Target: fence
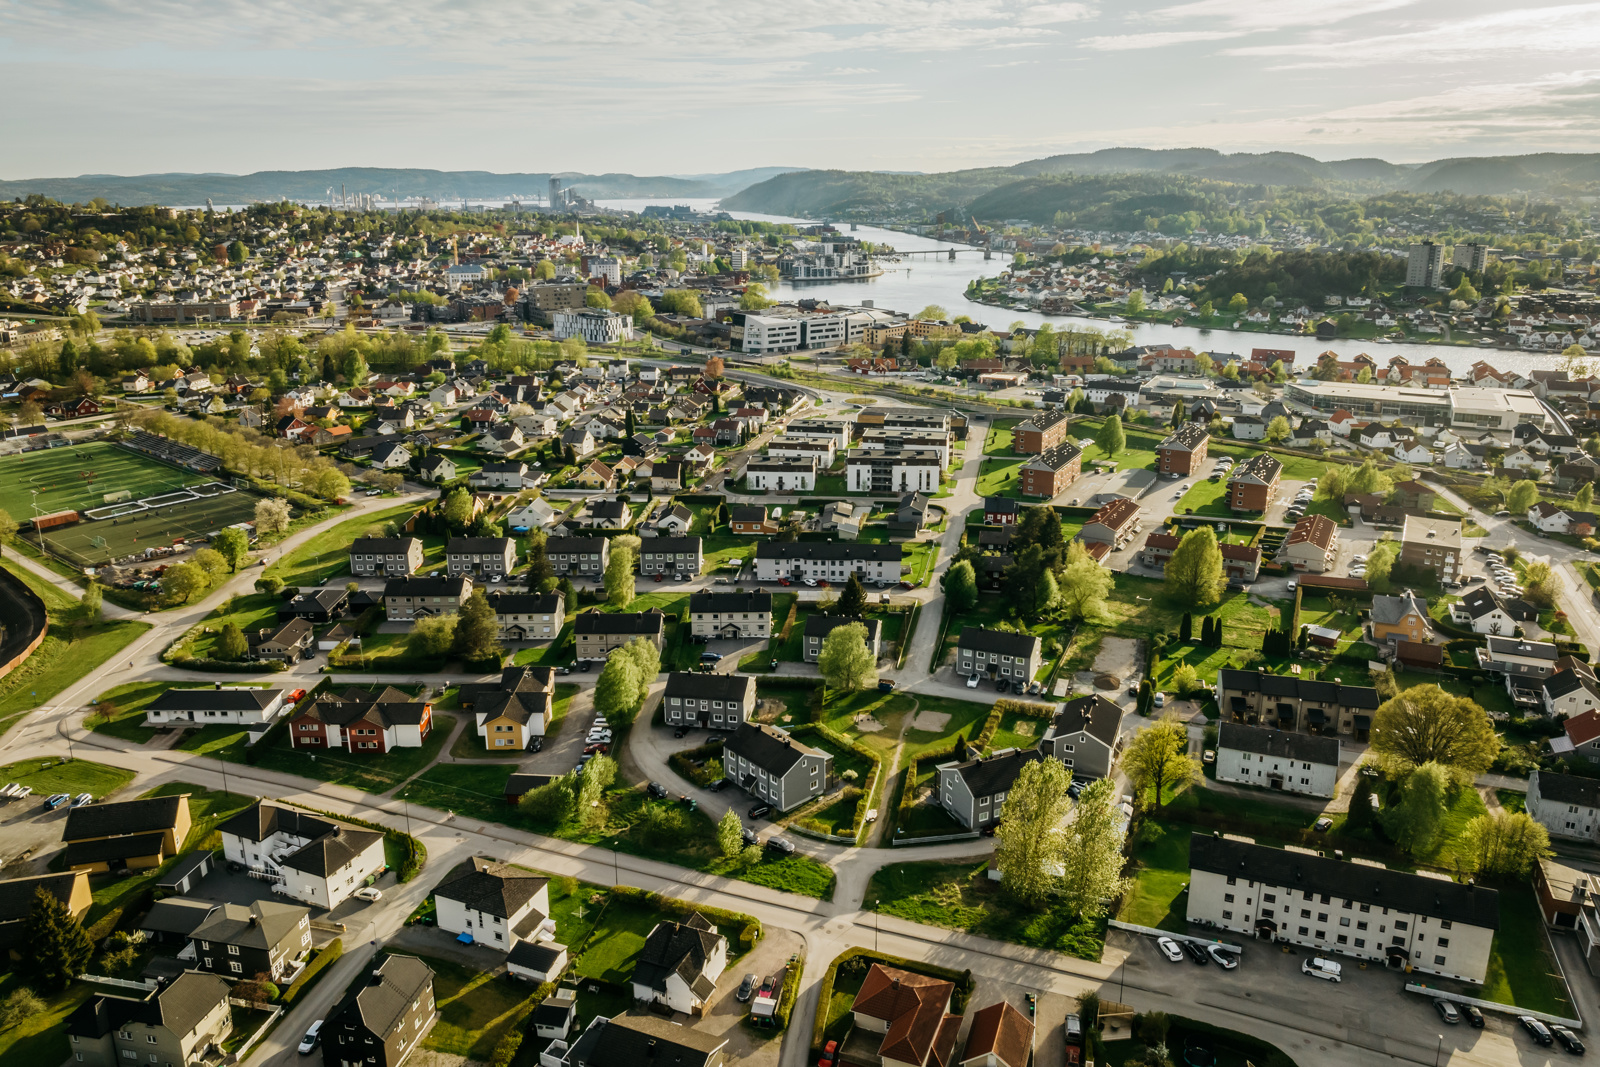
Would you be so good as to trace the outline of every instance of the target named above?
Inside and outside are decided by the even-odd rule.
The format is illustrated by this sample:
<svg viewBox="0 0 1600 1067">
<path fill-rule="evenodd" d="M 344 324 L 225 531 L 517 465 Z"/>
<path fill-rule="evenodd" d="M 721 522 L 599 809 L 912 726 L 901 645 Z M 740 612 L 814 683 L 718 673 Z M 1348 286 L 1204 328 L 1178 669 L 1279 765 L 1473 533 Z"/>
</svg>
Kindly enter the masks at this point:
<svg viewBox="0 0 1600 1067">
<path fill-rule="evenodd" d="M 908 839 L 892 838 L 890 842 L 891 847 L 905 847 L 943 843 L 958 841 L 973 840 L 980 838 L 981 834 L 975 831 L 961 833 L 919 837 Z"/>
<path fill-rule="evenodd" d="M 1582 1019 L 1569 1019 L 1534 1010 L 1471 997 L 1431 987 L 1425 983 L 1412 981 L 1405 985 L 1405 991 L 1459 1004 L 1474 1006 L 1482 1010 L 1499 1012 L 1515 1016 L 1530 1016 L 1543 1022 L 1582 1030 L 1583 1024 Z"/>
</svg>

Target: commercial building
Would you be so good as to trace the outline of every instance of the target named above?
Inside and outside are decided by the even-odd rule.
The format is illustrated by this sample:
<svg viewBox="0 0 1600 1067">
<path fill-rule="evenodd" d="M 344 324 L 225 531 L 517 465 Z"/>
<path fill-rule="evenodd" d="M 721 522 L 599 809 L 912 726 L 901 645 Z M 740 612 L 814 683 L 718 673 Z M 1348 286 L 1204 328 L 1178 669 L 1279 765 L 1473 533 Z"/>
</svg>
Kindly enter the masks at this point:
<svg viewBox="0 0 1600 1067">
<path fill-rule="evenodd" d="M 844 582 L 855 574 L 862 582 L 884 585 L 900 582 L 902 572 L 902 549 L 900 545 L 841 542 L 769 542 L 757 544 L 755 555 L 756 580 L 763 582 L 775 582 L 781 579 Z"/>
<path fill-rule="evenodd" d="M 1251 726 L 1234 722 L 1219 724 L 1215 767 L 1217 780 L 1330 799 L 1337 791 L 1340 743 L 1336 737 L 1318 736 Z"/>
<path fill-rule="evenodd" d="M 1416 516 L 1406 516 L 1401 537 L 1402 546 L 1396 561 L 1396 566 L 1427 570 L 1441 584 L 1455 582 L 1460 572 L 1462 522 L 1456 519 L 1433 519 Z"/>
<path fill-rule="evenodd" d="M 1049 447 L 1022 465 L 1018 474 L 1018 488 L 1023 496 L 1049 499 L 1062 492 L 1075 481 L 1081 472 L 1082 451 L 1075 443 L 1067 442 Z"/>
<path fill-rule="evenodd" d="M 580 338 L 589 344 L 613 344 L 634 339 L 634 329 L 632 317 L 606 309 L 584 307 L 580 309 L 555 311 L 552 315 L 552 335 L 558 340 Z"/>
<path fill-rule="evenodd" d="M 1197 422 L 1186 422 L 1157 445 L 1158 467 L 1163 474 L 1189 475 L 1199 473 L 1203 468 L 1209 448 L 1209 433 L 1205 426 Z"/>
<path fill-rule="evenodd" d="M 1350 382 L 1329 382 L 1307 379 L 1287 382 L 1284 394 L 1287 401 L 1329 413 L 1345 410 L 1355 417 L 1390 422 L 1400 419 L 1413 426 L 1428 425 L 1510 435 L 1520 423 L 1531 423 L 1542 430 L 1552 428 L 1549 415 L 1532 392 L 1512 389 L 1464 387 L 1436 390 Z"/>
<path fill-rule="evenodd" d="M 1499 920 L 1498 894 L 1494 890 L 1441 878 L 1392 870 L 1377 865 L 1264 846 L 1211 834 L 1193 833 L 1190 844 L 1191 876 L 1187 901 L 1187 920 L 1221 929 L 1297 945 L 1320 953 L 1333 953 L 1478 984 L 1484 981 Z"/>
</svg>

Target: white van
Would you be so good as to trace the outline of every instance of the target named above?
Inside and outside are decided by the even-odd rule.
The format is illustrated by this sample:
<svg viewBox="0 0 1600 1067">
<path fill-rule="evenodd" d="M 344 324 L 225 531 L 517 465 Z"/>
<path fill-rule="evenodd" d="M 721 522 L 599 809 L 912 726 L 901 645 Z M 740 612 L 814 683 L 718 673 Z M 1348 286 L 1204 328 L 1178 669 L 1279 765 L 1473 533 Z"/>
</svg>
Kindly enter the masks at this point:
<svg viewBox="0 0 1600 1067">
<path fill-rule="evenodd" d="M 1302 962 L 1302 973 L 1333 982 L 1342 982 L 1342 968 L 1339 963 L 1320 958 L 1312 958 Z"/>
</svg>

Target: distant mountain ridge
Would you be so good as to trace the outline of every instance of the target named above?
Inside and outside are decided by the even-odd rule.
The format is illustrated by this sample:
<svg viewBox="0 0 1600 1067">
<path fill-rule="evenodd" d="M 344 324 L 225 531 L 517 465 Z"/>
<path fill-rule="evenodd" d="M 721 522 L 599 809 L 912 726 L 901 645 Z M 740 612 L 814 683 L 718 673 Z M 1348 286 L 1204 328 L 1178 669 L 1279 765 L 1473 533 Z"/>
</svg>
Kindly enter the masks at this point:
<svg viewBox="0 0 1600 1067">
<path fill-rule="evenodd" d="M 276 200 L 325 201 L 328 190 L 378 194 L 388 197 L 425 197 L 442 201 L 544 195 L 551 177 L 561 178 L 564 185 L 591 199 L 646 197 L 714 198 L 728 196 L 749 185 L 797 168 L 772 167 L 689 177 L 643 176 L 621 173 L 591 174 L 570 171 L 517 173 L 420 169 L 349 167 L 302 171 L 263 171 L 242 175 L 182 172 L 131 176 L 92 174 L 70 177 L 0 181 L 0 197 L 10 198 L 42 195 L 67 203 L 84 203 L 99 197 L 126 206 L 157 204 L 172 206 L 203 204 L 208 198 L 221 205 Z"/>
<path fill-rule="evenodd" d="M 1295 152 L 1225 153 L 1208 148 L 1154 149 L 1123 147 L 1084 153 L 1054 155 L 1009 166 L 926 174 L 894 174 L 889 172 L 809 171 L 777 175 L 725 198 L 725 209 L 809 216 L 843 213 L 862 208 L 888 210 L 909 205 L 942 210 L 964 206 L 1015 181 L 1049 175 L 1169 174 L 1238 184 L 1341 189 L 1371 193 L 1393 191 L 1474 195 L 1547 194 L 1600 186 L 1600 153 L 1541 153 L 1517 156 L 1458 157 L 1417 164 L 1398 164 L 1371 157 L 1324 161 Z"/>
</svg>

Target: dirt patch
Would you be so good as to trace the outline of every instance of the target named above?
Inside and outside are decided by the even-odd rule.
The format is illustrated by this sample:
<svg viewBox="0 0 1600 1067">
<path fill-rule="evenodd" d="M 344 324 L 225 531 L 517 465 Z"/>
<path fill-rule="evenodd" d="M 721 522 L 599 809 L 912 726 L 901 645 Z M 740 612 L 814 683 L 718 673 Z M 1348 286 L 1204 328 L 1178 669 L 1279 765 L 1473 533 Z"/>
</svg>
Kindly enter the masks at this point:
<svg viewBox="0 0 1600 1067">
<path fill-rule="evenodd" d="M 1114 676 L 1102 674 L 1095 677 L 1094 684 L 1097 689 L 1109 691 L 1119 689 L 1121 684 L 1120 679 Z"/>
<path fill-rule="evenodd" d="M 765 724 L 777 722 L 782 715 L 788 710 L 785 701 L 766 698 L 758 699 L 754 715 L 755 721 Z M 786 720 L 793 716 L 785 716 Z"/>
<path fill-rule="evenodd" d="M 1027 719 L 1020 719 L 1010 727 L 1010 732 L 1019 736 L 1030 737 L 1035 735 L 1037 723 L 1033 720 Z"/>
<path fill-rule="evenodd" d="M 853 718 L 854 727 L 861 733 L 877 733 L 885 730 L 885 725 L 870 714 L 860 713 Z"/>
<path fill-rule="evenodd" d="M 948 713 L 943 713 L 924 711 L 919 711 L 911 725 L 911 729 L 921 732 L 936 733 L 943 733 L 951 717 Z"/>
<path fill-rule="evenodd" d="M 1102 641 L 1093 665 L 1094 672 L 1098 675 L 1111 677 L 1112 681 L 1111 689 L 1120 684 L 1120 679 L 1126 677 L 1136 669 L 1138 662 L 1138 640 L 1130 638 L 1122 638 L 1107 636 Z M 1098 678 L 1094 684 L 1098 684 Z"/>
</svg>

